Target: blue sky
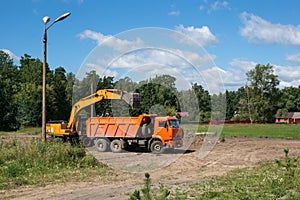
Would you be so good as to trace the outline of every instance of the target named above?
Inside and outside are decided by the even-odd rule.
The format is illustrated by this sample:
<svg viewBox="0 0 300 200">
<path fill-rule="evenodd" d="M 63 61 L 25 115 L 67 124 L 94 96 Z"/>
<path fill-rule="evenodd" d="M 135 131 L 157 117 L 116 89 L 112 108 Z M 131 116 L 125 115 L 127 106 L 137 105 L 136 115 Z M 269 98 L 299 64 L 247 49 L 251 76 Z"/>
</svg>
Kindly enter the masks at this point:
<svg viewBox="0 0 300 200">
<path fill-rule="evenodd" d="M 63 21 L 57 23 L 48 30 L 48 56 L 47 60 L 51 69 L 62 66 L 69 72 L 76 74 L 87 61 L 93 51 L 109 38 L 114 38 L 123 33 L 137 28 L 150 27 L 158 27 L 181 33 L 191 38 L 203 47 L 215 65 L 210 72 L 218 71 L 222 79 L 225 89 L 234 90 L 246 83 L 245 73 L 251 69 L 257 64 L 265 64 L 269 63 L 275 67 L 275 71 L 281 82 L 279 87 L 292 86 L 298 87 L 300 83 L 300 0 L 290 0 L 265 1 L 257 0 L 232 1 L 214 0 L 192 0 L 188 1 L 170 0 L 159 1 L 123 0 L 50 0 L 12 0 L 1 2 L 0 23 L 1 28 L 0 49 L 5 50 L 14 58 L 16 63 L 25 53 L 42 60 L 43 17 L 48 15 L 52 21 L 65 12 L 71 12 L 70 16 Z M 110 40 L 117 45 L 127 43 L 135 45 L 144 42 L 142 37 L 131 38 L 128 35 L 118 40 Z M 118 75 L 119 72 L 113 69 L 105 71 L 106 75 Z M 179 55 L 187 55 L 182 50 Z M 194 78 L 188 80 L 201 82 Z M 101 70 L 97 71 L 101 75 Z"/>
</svg>

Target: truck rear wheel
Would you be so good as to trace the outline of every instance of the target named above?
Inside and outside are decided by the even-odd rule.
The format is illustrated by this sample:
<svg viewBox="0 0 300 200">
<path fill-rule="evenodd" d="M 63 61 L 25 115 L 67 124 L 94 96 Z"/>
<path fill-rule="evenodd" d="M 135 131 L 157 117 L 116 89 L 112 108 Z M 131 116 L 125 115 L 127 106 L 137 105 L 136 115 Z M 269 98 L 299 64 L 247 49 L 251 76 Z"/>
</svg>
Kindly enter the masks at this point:
<svg viewBox="0 0 300 200">
<path fill-rule="evenodd" d="M 122 144 L 121 140 L 116 139 L 112 141 L 110 145 L 111 151 L 115 153 L 119 153 L 122 152 Z"/>
<path fill-rule="evenodd" d="M 109 149 L 109 142 L 105 139 L 99 139 L 95 141 L 95 146 L 97 150 L 97 151 L 102 152 L 108 151 Z"/>
<path fill-rule="evenodd" d="M 162 142 L 158 140 L 156 140 L 152 142 L 150 147 L 150 151 L 153 153 L 158 154 L 163 153 L 163 151 L 164 151 Z"/>
</svg>

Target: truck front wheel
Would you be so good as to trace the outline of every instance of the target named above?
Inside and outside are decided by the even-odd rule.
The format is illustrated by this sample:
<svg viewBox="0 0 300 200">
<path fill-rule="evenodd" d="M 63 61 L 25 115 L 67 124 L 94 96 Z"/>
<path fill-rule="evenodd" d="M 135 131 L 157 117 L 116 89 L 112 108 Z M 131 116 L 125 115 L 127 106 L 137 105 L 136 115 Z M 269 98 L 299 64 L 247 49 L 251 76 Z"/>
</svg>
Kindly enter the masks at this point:
<svg viewBox="0 0 300 200">
<path fill-rule="evenodd" d="M 109 142 L 107 140 L 103 139 L 99 139 L 95 141 L 95 146 L 97 150 L 97 151 L 102 152 L 104 152 L 109 150 Z"/>
<path fill-rule="evenodd" d="M 152 153 L 159 154 L 164 152 L 162 151 L 164 151 L 162 142 L 158 140 L 157 140 L 155 141 L 154 141 L 151 143 L 150 150 Z"/>
<path fill-rule="evenodd" d="M 93 140 L 85 135 L 81 135 L 83 136 L 79 136 L 80 140 L 81 140 L 84 147 L 89 147 L 93 146 Z"/>
</svg>

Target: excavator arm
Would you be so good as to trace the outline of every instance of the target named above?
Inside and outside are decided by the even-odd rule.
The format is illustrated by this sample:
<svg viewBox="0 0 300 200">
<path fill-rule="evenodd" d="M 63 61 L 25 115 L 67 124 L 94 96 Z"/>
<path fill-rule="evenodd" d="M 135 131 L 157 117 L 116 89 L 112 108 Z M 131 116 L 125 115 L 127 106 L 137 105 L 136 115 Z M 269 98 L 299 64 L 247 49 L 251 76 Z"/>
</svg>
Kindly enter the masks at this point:
<svg viewBox="0 0 300 200">
<path fill-rule="evenodd" d="M 90 105 L 103 100 L 104 99 L 112 100 L 114 99 L 118 99 L 123 100 L 133 108 L 138 108 L 139 106 L 139 94 L 137 93 L 129 93 L 125 91 L 121 91 L 116 89 L 102 89 L 104 90 L 99 90 L 95 93 L 89 96 L 85 97 L 81 99 L 73 105 L 70 116 L 69 121 L 67 128 L 71 130 L 72 131 L 74 130 L 75 120 L 76 115 L 84 108 Z"/>
<path fill-rule="evenodd" d="M 66 127 L 62 125 L 56 124 L 48 124 L 46 128 L 48 134 L 57 135 L 65 135 L 77 133 L 76 132 L 75 120 L 78 113 L 84 108 L 97 102 L 99 102 L 103 100 L 109 100 L 118 99 L 123 100 L 128 104 L 134 109 L 139 108 L 140 104 L 139 94 L 137 93 L 130 93 L 128 92 L 115 89 L 101 89 L 103 90 L 99 90 L 95 93 L 81 99 L 74 104 L 71 111 L 69 121 Z"/>
</svg>

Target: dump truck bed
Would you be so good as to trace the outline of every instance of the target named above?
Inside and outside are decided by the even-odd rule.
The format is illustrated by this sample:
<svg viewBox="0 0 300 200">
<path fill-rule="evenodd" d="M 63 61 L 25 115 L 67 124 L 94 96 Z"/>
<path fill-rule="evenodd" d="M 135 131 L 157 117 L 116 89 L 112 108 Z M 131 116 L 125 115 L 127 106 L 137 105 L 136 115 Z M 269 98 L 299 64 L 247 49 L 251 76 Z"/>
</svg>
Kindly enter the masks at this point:
<svg viewBox="0 0 300 200">
<path fill-rule="evenodd" d="M 146 115 L 141 115 L 137 117 L 93 117 L 89 118 L 86 122 L 86 132 L 87 136 L 92 138 L 97 137 L 120 138 L 137 138 L 144 137 L 143 133 L 142 132 L 142 125 L 151 121 L 150 116 Z"/>
</svg>

